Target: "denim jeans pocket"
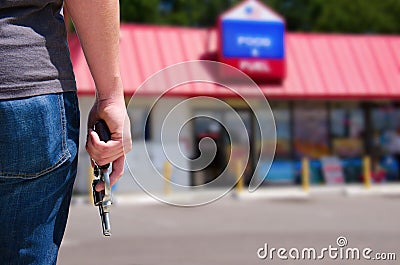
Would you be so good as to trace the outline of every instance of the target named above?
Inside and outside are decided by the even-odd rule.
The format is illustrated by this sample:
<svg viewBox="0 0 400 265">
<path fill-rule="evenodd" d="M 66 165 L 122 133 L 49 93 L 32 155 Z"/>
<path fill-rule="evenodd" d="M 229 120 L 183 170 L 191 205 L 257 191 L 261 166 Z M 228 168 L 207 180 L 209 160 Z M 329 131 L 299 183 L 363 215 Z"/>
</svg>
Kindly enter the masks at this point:
<svg viewBox="0 0 400 265">
<path fill-rule="evenodd" d="M 0 177 L 13 178 L 24 178 L 26 179 L 39 177 L 50 172 L 61 165 L 71 157 L 67 147 L 66 112 L 65 114 L 64 99 L 62 94 L 50 94 L 20 99 L 10 100 L 0 100 Z"/>
</svg>

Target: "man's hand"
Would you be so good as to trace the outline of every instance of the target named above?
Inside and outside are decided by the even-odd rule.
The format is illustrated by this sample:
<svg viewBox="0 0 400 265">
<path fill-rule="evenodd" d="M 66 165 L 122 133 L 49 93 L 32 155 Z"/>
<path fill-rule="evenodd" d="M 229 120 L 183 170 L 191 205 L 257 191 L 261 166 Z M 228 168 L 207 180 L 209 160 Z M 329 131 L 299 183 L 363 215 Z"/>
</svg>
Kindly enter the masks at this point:
<svg viewBox="0 0 400 265">
<path fill-rule="evenodd" d="M 130 122 L 127 114 L 123 97 L 117 97 L 119 98 L 97 99 L 89 114 L 88 121 L 88 132 L 86 145 L 86 149 L 92 159 L 99 165 L 103 165 L 112 162 L 112 171 L 110 175 L 110 179 L 111 185 L 115 184 L 122 175 L 124 171 L 124 160 L 125 154 L 131 150 L 132 146 L 130 128 Z M 92 129 L 96 121 L 101 119 L 105 121 L 111 133 L 111 139 L 106 143 L 100 140 L 99 136 Z M 96 187 L 97 192 L 104 189 L 104 183 L 99 183 Z"/>
</svg>

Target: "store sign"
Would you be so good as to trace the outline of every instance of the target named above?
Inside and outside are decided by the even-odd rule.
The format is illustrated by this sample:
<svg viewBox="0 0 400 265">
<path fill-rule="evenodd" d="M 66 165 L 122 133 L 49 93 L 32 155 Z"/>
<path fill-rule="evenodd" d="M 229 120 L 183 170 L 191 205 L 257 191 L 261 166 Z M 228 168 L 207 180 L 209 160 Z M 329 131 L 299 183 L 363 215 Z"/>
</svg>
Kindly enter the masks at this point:
<svg viewBox="0 0 400 265">
<path fill-rule="evenodd" d="M 222 33 L 223 55 L 224 57 L 249 58 L 268 58 L 283 59 L 284 55 L 284 49 L 283 45 L 284 35 L 284 24 L 279 22 L 238 21 L 231 19 L 226 19 L 222 21 Z"/>
<path fill-rule="evenodd" d="M 343 184 L 344 182 L 344 176 L 342 163 L 338 157 L 323 157 L 322 159 L 321 157 L 322 169 L 323 174 L 326 184 Z"/>
<path fill-rule="evenodd" d="M 245 71 L 256 72 L 265 72 L 267 73 L 271 71 L 271 70 L 267 62 L 259 61 L 252 62 L 252 61 L 245 60 L 241 60 L 239 64 L 239 68 L 245 70 Z"/>
<path fill-rule="evenodd" d="M 282 79 L 285 75 L 285 47 L 284 43 L 285 35 L 285 23 L 283 19 L 258 1 L 254 0 L 248 0 L 224 14 L 220 17 L 219 26 L 219 36 L 220 40 L 219 51 L 219 57 L 220 61 L 236 67 L 246 73 L 251 77 L 264 80 L 273 79 Z"/>
</svg>

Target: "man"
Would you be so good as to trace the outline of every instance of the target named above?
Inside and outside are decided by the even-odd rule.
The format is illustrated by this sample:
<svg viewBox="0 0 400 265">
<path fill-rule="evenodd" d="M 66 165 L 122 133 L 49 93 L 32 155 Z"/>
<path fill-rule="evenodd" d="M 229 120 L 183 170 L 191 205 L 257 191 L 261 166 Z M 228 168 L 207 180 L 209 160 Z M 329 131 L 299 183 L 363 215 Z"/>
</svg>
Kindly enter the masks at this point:
<svg viewBox="0 0 400 265">
<path fill-rule="evenodd" d="M 131 149 L 130 127 L 125 108 L 119 65 L 119 0 L 58 0 L 0 0 L 0 220 L 1 224 L 0 241 L 0 264 L 55 264 L 66 223 L 73 184 L 76 175 L 79 132 L 79 113 L 75 82 L 66 41 L 66 32 L 64 22 L 60 12 L 63 4 L 65 4 L 74 23 L 96 86 L 96 100 L 88 118 L 88 135 L 86 148 L 92 159 L 100 165 L 113 162 L 110 184 L 114 184 L 123 173 L 124 163 L 124 154 Z M 97 134 L 90 129 L 98 119 L 103 119 L 107 124 L 111 132 L 111 139 L 108 143 L 101 142 Z M 105 185 L 99 184 L 97 190 L 103 189 Z"/>
</svg>

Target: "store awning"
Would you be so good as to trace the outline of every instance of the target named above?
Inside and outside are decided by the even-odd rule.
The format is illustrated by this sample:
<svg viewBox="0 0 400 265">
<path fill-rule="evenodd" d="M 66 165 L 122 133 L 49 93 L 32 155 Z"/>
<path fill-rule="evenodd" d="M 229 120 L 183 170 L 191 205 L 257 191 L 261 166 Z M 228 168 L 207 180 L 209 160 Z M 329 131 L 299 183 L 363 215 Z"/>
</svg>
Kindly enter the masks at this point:
<svg viewBox="0 0 400 265">
<path fill-rule="evenodd" d="M 264 94 L 269 98 L 296 98 L 337 99 L 345 98 L 354 99 L 400 99 L 400 36 L 362 35 L 311 34 L 286 33 L 287 67 L 287 78 L 280 84 L 259 84 Z M 140 84 L 153 74 L 168 66 L 185 61 L 210 58 L 217 48 L 216 30 L 126 24 L 121 26 L 121 68 L 124 87 L 126 95 L 132 95 Z M 76 34 L 69 37 L 70 50 L 78 87 L 79 95 L 94 95 L 94 83 L 92 79 Z M 206 88 L 198 86 L 182 86 L 170 91 L 169 96 L 189 96 L 206 95 L 218 97 L 229 97 L 234 96 L 230 91 L 219 86 L 208 86 Z M 149 95 L 158 94 L 157 88 L 152 88 L 148 90 Z M 243 88 L 243 95 L 253 95 L 251 90 Z"/>
</svg>

